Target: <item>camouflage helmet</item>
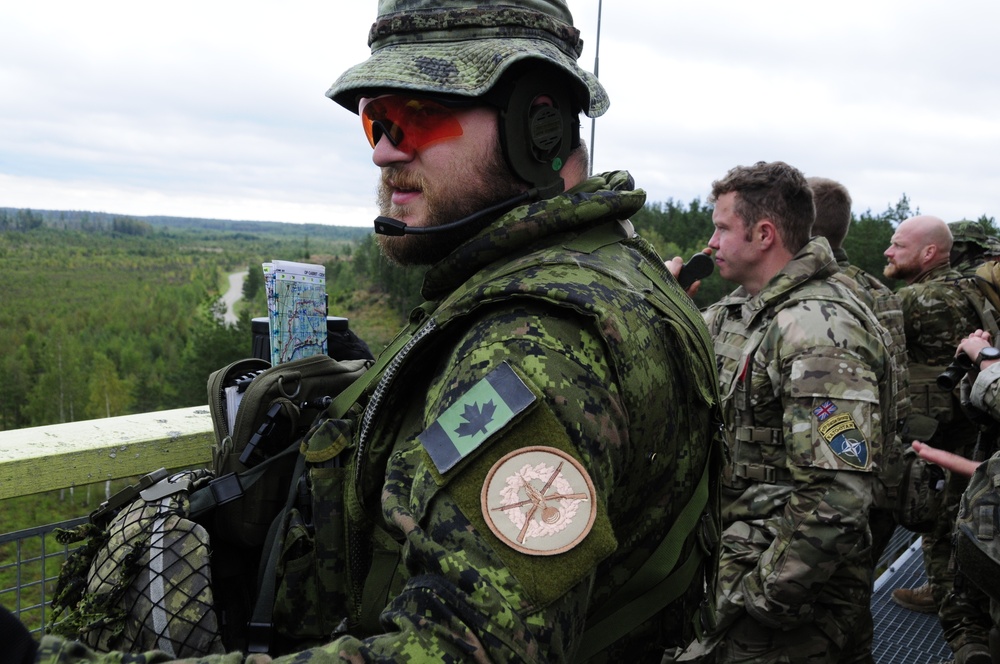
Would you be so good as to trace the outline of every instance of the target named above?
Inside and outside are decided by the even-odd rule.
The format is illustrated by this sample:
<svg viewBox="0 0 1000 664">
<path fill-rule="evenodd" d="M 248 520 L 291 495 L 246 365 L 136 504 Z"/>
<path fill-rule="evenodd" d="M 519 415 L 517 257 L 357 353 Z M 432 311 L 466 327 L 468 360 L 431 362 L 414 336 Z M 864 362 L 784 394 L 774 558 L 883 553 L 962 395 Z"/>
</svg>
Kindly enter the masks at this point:
<svg viewBox="0 0 1000 664">
<path fill-rule="evenodd" d="M 528 60 L 541 60 L 567 73 L 576 101 L 588 117 L 598 117 L 608 109 L 609 102 L 606 92 L 595 76 L 579 67 L 577 63 L 583 44 L 565 0 L 504 0 L 501 4 L 479 0 L 378 0 L 378 16 L 369 33 L 370 58 L 344 72 L 327 91 L 326 95 L 349 110 L 357 113 L 357 99 L 366 91 L 390 89 L 481 98 L 490 91 L 512 65 Z"/>
</svg>

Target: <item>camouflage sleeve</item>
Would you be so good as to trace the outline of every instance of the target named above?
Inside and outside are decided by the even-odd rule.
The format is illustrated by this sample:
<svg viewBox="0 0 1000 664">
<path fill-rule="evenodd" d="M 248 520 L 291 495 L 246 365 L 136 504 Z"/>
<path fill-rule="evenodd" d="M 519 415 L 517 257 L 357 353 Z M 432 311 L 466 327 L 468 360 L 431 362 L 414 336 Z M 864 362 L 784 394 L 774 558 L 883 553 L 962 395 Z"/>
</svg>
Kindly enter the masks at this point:
<svg viewBox="0 0 1000 664">
<path fill-rule="evenodd" d="M 786 628 L 816 619 L 813 607 L 815 598 L 835 575 L 841 581 L 844 568 L 854 563 L 869 543 L 867 516 L 872 498 L 872 459 L 878 454 L 881 435 L 877 378 L 871 367 L 885 350 L 851 319 L 824 311 L 801 307 L 780 312 L 775 328 L 763 344 L 773 344 L 772 365 L 765 370 L 780 378 L 780 395 L 785 447 L 792 486 L 783 510 L 770 526 L 775 536 L 760 558 L 755 571 L 742 579 L 746 610 L 757 620 L 774 628 Z M 823 330 L 823 336 L 812 336 L 818 330 Z M 861 582 L 870 583 L 866 575 Z"/>
<path fill-rule="evenodd" d="M 583 462 L 602 501 L 625 449 L 626 418 L 605 358 L 603 343 L 576 320 L 547 313 L 503 309 L 481 319 L 465 333 L 444 362 L 444 370 L 431 386 L 424 421 L 429 424 L 501 362 L 509 364 L 541 398 L 532 412 L 494 440 L 470 463 L 440 478 L 421 449 L 391 465 L 387 485 L 397 481 L 414 487 L 403 505 L 394 505 L 391 486 L 383 494 L 383 511 L 405 534 L 403 562 L 411 576 L 380 617 L 386 633 L 362 639 L 347 636 L 323 647 L 278 662 L 380 661 L 403 662 L 455 661 L 530 662 L 570 661 L 585 621 L 590 588 L 597 564 L 615 548 L 613 535 L 604 516 L 580 544 L 555 558 L 522 553 L 494 537 L 484 522 L 480 496 L 487 471 L 503 455 L 527 446 L 559 447 Z"/>
<path fill-rule="evenodd" d="M 233 653 L 226 655 L 215 655 L 197 659 L 175 660 L 169 655 L 161 651 L 151 651 L 143 653 L 124 653 L 120 652 L 100 653 L 94 651 L 79 642 L 71 641 L 55 636 L 48 635 L 42 638 L 36 660 L 38 664 L 159 664 L 176 661 L 188 664 L 240 664 L 244 662 L 244 656 L 240 653 Z M 246 664 L 266 664 L 268 658 L 257 655 L 246 659 Z"/>
<path fill-rule="evenodd" d="M 992 365 L 978 374 L 970 392 L 970 404 L 987 413 L 996 420 L 1000 421 L 1000 362 Z"/>
</svg>

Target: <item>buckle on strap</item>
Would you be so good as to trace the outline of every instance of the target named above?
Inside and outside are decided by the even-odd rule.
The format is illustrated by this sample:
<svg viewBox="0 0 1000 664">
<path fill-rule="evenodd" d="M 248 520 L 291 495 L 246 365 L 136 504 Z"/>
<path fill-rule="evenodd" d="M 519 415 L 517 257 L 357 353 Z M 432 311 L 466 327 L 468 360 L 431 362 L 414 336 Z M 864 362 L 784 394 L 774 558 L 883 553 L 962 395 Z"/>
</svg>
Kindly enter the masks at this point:
<svg viewBox="0 0 1000 664">
<path fill-rule="evenodd" d="M 735 431 L 735 439 L 739 442 L 748 442 L 760 444 L 776 445 L 780 444 L 781 438 L 781 433 L 779 429 L 771 427 L 738 426 Z"/>
<path fill-rule="evenodd" d="M 237 473 L 229 473 L 210 482 L 208 486 L 215 501 L 215 506 L 220 506 L 239 498 L 243 495 L 244 491 Z"/>
<path fill-rule="evenodd" d="M 786 481 L 790 479 L 791 475 L 787 470 L 768 465 L 737 462 L 733 464 L 735 477 L 747 478 L 756 481 L 774 484 L 780 481 Z"/>
</svg>

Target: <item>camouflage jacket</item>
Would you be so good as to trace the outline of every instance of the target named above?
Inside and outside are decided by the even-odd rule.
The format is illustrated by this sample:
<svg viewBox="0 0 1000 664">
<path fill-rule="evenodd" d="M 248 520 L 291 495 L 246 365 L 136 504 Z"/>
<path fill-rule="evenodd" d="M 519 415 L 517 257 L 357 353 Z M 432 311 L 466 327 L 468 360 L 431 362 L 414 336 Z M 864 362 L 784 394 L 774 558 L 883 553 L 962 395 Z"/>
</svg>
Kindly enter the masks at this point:
<svg viewBox="0 0 1000 664">
<path fill-rule="evenodd" d="M 884 442 L 885 466 L 882 476 L 883 482 L 891 491 L 881 499 L 890 507 L 895 495 L 894 490 L 902 480 L 904 444 L 901 434 L 904 421 L 911 411 L 908 364 L 906 349 L 905 325 L 901 298 L 880 280 L 859 267 L 850 264 L 846 251 L 842 248 L 833 249 L 833 255 L 843 275 L 855 281 L 858 286 L 853 292 L 876 316 L 880 324 L 890 333 L 892 340 L 889 349 L 892 354 L 896 367 L 895 383 L 898 421 L 895 440 Z"/>
<path fill-rule="evenodd" d="M 722 547 L 715 603 L 721 630 L 716 639 L 725 639 L 724 628 L 747 613 L 766 629 L 787 629 L 812 623 L 843 647 L 868 609 L 872 579 L 868 518 L 882 455 L 883 427 L 895 417 L 891 394 L 893 363 L 887 347 L 890 336 L 852 292 L 857 285 L 843 279 L 824 238 L 814 238 L 753 298 L 741 287 L 705 312 L 719 364 L 730 461 L 722 494 Z"/>
<path fill-rule="evenodd" d="M 515 209 L 427 272 L 423 291 L 429 302 L 415 312 L 410 327 L 413 335 L 373 385 L 364 413 L 353 426 L 354 463 L 346 468 L 313 467 L 313 490 L 347 471 L 344 539 L 349 559 L 329 564 L 331 582 L 301 590 L 302 605 L 288 607 L 289 622 L 315 623 L 314 609 L 331 614 L 319 626 L 333 632 L 342 616 L 339 638 L 287 657 L 289 662 L 377 661 L 572 661 L 585 626 L 661 542 L 702 476 L 717 423 L 718 388 L 709 338 L 698 311 L 665 272 L 661 260 L 624 220 L 643 206 L 645 193 L 631 190 L 631 177 L 622 171 L 593 178 L 567 194 Z M 665 647 L 689 640 L 692 614 L 702 596 L 703 577 L 696 577 L 679 601 L 644 623 L 606 655 L 608 660 L 659 661 Z M 42 662 L 74 662 L 73 647 L 47 638 L 42 646 Z M 364 596 L 380 582 L 386 599 L 370 621 Z M 322 449 L 325 429 L 344 431 L 343 423 L 328 422 L 315 430 L 309 445 Z M 205 660 L 240 662 L 236 653 Z M 681 560 L 696 546 L 693 537 L 684 544 Z M 316 512 L 318 541 L 323 531 L 322 510 Z M 163 655 L 147 654 L 137 661 L 153 662 Z"/>
<path fill-rule="evenodd" d="M 1000 422 L 1000 364 L 994 364 L 979 373 L 971 387 L 969 399 L 971 405 L 992 417 L 996 421 Z"/>
<path fill-rule="evenodd" d="M 981 326 L 979 318 L 965 291 L 958 284 L 961 274 L 944 264 L 929 271 L 898 291 L 903 308 L 910 383 L 910 393 L 913 412 L 935 418 L 941 425 L 929 443 L 951 450 L 958 450 L 975 443 L 976 426 L 962 414 L 957 393 L 944 392 L 936 385 L 936 378 L 953 360 L 956 347 L 962 338 Z"/>
</svg>

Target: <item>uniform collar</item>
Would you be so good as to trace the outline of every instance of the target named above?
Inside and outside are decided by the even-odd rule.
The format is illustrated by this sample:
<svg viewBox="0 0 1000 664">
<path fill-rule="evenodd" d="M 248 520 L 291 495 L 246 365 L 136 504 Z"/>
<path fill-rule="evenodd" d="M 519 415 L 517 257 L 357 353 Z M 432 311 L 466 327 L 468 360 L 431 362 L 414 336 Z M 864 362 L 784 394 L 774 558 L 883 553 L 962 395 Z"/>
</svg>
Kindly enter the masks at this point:
<svg viewBox="0 0 1000 664">
<path fill-rule="evenodd" d="M 516 253 L 526 252 L 544 240 L 555 235 L 580 233 L 600 223 L 613 219 L 626 219 L 642 208 L 646 197 L 645 191 L 634 189 L 634 181 L 626 171 L 616 171 L 595 176 L 561 195 L 521 206 L 507 213 L 429 269 L 425 276 L 421 291 L 422 296 L 429 301 L 441 299 L 487 265 Z"/>
</svg>

